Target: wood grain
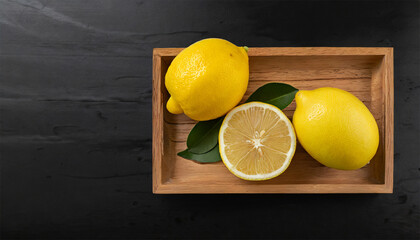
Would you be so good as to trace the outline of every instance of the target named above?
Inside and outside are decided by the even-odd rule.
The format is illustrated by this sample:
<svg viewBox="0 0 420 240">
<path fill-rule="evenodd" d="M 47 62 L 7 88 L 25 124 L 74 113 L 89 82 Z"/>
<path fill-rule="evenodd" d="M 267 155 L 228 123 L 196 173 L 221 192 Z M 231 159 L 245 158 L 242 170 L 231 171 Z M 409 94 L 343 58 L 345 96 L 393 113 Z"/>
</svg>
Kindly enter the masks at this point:
<svg viewBox="0 0 420 240">
<path fill-rule="evenodd" d="M 163 128 L 163 106 L 161 86 L 162 82 L 162 76 L 161 72 L 162 68 L 162 59 L 155 53 L 158 51 L 153 51 L 153 77 L 154 79 L 152 88 L 153 90 L 152 102 L 153 106 L 152 119 L 153 117 L 153 148 L 152 152 L 153 164 L 153 191 L 156 191 L 158 186 L 160 186 L 162 181 L 162 155 L 164 150 L 163 147 L 163 139 L 164 135 Z"/>
<path fill-rule="evenodd" d="M 380 133 L 380 144 L 376 155 L 367 166 L 355 171 L 341 171 L 325 167 L 310 157 L 299 144 L 291 164 L 287 171 L 278 177 L 267 181 L 257 182 L 244 181 L 231 174 L 221 162 L 213 164 L 201 164 L 178 157 L 176 153 L 186 148 L 186 139 L 195 122 L 184 115 L 174 115 L 167 112 L 164 106 L 169 96 L 164 87 L 164 75 L 173 58 L 183 49 L 179 48 L 168 48 L 154 49 L 153 92 L 153 193 L 392 193 L 393 182 L 393 48 L 326 48 L 249 48 L 250 76 L 249 85 L 242 102 L 259 87 L 269 82 L 280 82 L 290 84 L 299 89 L 313 89 L 327 86 L 340 88 L 350 92 L 360 99 L 369 109 L 377 121 Z M 283 111 L 288 117 L 292 118 L 296 104 L 294 102 Z"/>
</svg>

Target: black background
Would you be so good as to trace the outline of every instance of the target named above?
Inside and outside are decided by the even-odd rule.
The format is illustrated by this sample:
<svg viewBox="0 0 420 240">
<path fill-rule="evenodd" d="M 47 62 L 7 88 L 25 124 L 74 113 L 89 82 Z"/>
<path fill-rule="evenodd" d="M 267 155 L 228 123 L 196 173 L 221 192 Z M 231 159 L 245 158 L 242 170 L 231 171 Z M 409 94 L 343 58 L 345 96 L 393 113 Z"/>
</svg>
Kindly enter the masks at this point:
<svg viewBox="0 0 420 240">
<path fill-rule="evenodd" d="M 311 238 L 345 238 L 414 239 L 420 237 L 420 165 L 419 156 L 420 34 L 419 1 L 310 2 L 228 1 L 129 1 L 118 0 L 72 1 L 0 0 L 0 70 L 1 222 L 1 238 L 84 239 L 109 238 L 115 239 L 142 238 Z M 156 47 L 185 47 L 197 40 L 208 37 L 219 37 L 227 39 L 238 45 L 259 46 L 373 46 L 395 47 L 395 181 L 393 194 L 293 195 L 152 195 L 152 160 L 152 49 Z"/>
</svg>

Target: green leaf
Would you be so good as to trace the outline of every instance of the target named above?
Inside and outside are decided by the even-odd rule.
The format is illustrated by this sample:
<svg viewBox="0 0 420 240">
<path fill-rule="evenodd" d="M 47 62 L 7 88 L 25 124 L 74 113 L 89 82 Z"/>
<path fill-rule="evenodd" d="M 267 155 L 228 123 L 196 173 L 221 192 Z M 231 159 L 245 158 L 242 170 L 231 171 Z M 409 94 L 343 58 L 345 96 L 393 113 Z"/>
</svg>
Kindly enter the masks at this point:
<svg viewBox="0 0 420 240">
<path fill-rule="evenodd" d="M 282 109 L 286 108 L 294 99 L 295 95 L 299 90 L 287 84 L 279 83 L 268 83 L 259 88 L 250 96 L 246 102 L 258 101 L 270 104 Z"/>
<path fill-rule="evenodd" d="M 197 123 L 191 131 L 188 137 L 187 141 L 188 151 L 191 153 L 201 154 L 209 151 L 215 147 L 218 142 L 218 135 L 221 125 L 223 121 L 224 117 L 221 117 L 216 119 L 208 121 L 202 121 Z"/>
<path fill-rule="evenodd" d="M 217 143 L 215 147 L 214 145 L 214 148 L 207 152 L 202 154 L 196 154 L 189 151 L 189 149 L 187 149 L 183 151 L 178 153 L 178 156 L 180 156 L 186 159 L 188 159 L 196 161 L 202 163 L 211 163 L 221 161 L 221 159 L 219 151 L 219 146 Z"/>
</svg>

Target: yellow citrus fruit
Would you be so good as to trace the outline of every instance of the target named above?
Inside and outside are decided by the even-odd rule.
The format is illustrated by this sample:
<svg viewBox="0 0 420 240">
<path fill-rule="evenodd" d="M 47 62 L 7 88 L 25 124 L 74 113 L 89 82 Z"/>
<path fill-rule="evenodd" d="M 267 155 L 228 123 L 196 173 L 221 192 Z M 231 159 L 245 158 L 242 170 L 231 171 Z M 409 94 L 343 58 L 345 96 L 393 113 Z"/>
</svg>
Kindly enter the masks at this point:
<svg viewBox="0 0 420 240">
<path fill-rule="evenodd" d="M 213 38 L 199 41 L 191 45 L 176 56 L 169 67 L 165 77 L 165 84 L 167 89 L 171 96 L 166 105 L 169 112 L 176 114 L 184 113 L 192 119 L 202 121 L 214 119 L 224 115 L 239 103 L 243 96 L 247 88 L 249 76 L 249 67 L 247 51 L 244 47 L 238 47 L 226 40 Z"/>
<path fill-rule="evenodd" d="M 296 139 L 294 130 L 291 122 L 282 111 L 275 106 L 259 102 L 251 102 L 237 107 L 228 113 L 224 120 L 219 133 L 219 149 L 221 157 L 225 165 L 233 174 L 240 178 L 247 180 L 265 180 L 273 178 L 279 175 L 285 171 L 289 165 L 296 149 Z"/>
<path fill-rule="evenodd" d="M 297 106 L 293 118 L 293 122 L 296 132 L 299 141 L 306 151 L 315 159 L 326 166 L 337 169 L 348 170 L 358 169 L 366 165 L 373 157 L 377 150 L 379 142 L 379 135 L 377 123 L 368 109 L 357 97 L 346 91 L 335 88 L 326 87 L 308 91 L 299 91 L 295 98 Z"/>
</svg>

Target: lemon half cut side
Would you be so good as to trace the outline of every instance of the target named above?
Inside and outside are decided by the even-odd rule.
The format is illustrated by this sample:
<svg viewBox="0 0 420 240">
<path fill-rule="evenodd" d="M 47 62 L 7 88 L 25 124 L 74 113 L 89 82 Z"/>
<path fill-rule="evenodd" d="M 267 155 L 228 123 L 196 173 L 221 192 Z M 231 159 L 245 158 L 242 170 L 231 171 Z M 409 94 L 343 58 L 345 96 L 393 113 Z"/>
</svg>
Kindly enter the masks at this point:
<svg viewBox="0 0 420 240">
<path fill-rule="evenodd" d="M 272 105 L 260 102 L 251 102 L 239 106 L 230 111 L 226 116 L 221 127 L 219 134 L 219 149 L 221 157 L 225 165 L 233 174 L 242 179 L 255 181 L 271 179 L 283 173 L 288 167 L 295 152 L 296 146 L 296 138 L 293 125 L 284 113 L 278 108 Z"/>
</svg>

